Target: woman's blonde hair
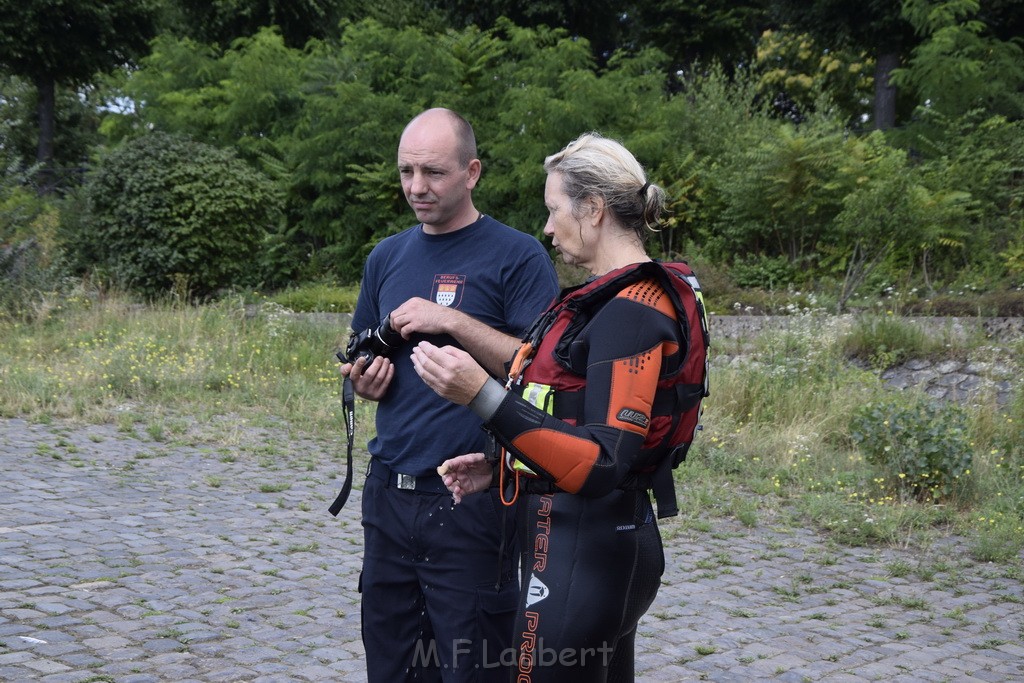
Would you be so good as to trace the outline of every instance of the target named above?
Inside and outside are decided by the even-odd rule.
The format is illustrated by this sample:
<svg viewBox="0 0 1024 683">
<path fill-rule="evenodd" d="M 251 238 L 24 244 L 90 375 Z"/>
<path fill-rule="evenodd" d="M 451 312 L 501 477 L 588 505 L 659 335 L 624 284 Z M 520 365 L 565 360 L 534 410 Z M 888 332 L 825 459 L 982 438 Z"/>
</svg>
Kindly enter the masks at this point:
<svg viewBox="0 0 1024 683">
<path fill-rule="evenodd" d="M 584 200 L 590 197 L 601 197 L 610 211 L 623 227 L 633 231 L 643 243 L 651 231 L 656 231 L 665 203 L 665 191 L 660 187 L 648 182 L 642 165 L 620 142 L 605 137 L 593 131 L 580 136 L 557 153 L 545 158 L 544 168 L 547 173 L 560 173 L 563 190 L 570 199 L 574 215 L 580 216 Z"/>
</svg>

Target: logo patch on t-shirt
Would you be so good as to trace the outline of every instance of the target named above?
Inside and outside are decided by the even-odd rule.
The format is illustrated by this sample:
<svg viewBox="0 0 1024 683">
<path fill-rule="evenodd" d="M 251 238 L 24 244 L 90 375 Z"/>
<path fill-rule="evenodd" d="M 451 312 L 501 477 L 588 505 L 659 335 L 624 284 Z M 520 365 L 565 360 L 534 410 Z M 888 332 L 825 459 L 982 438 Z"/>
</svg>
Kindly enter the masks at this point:
<svg viewBox="0 0 1024 683">
<path fill-rule="evenodd" d="M 462 297 L 465 287 L 466 276 L 453 274 L 437 274 L 434 279 L 432 293 L 432 300 L 439 304 L 444 306 L 457 308 L 461 302 Z"/>
<path fill-rule="evenodd" d="M 646 429 L 649 423 L 649 418 L 643 413 L 637 410 L 626 408 L 621 409 L 616 417 L 619 421 L 634 425 L 641 428 Z"/>
</svg>

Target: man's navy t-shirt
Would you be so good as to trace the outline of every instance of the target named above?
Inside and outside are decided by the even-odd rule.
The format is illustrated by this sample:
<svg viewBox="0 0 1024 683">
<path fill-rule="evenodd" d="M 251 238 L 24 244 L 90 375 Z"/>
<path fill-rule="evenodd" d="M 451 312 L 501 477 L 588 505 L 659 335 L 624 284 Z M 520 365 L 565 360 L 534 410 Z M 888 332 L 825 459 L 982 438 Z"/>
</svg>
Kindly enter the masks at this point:
<svg viewBox="0 0 1024 683">
<path fill-rule="evenodd" d="M 474 223 L 450 234 L 427 235 L 420 224 L 383 240 L 374 249 L 367 260 L 352 327 L 358 331 L 377 326 L 386 315 L 413 296 L 457 309 L 492 328 L 521 337 L 536 317 L 558 294 L 557 277 L 549 256 L 538 240 L 484 215 Z M 480 420 L 468 408 L 454 404 L 436 394 L 416 374 L 410 357 L 413 345 L 424 338 L 439 346 L 458 345 L 449 335 L 416 335 L 390 356 L 396 370 L 386 396 L 378 403 L 376 416 L 377 436 L 368 443 L 369 453 L 400 473 L 418 476 L 431 472 L 446 458 L 483 450 L 484 439 Z"/>
</svg>

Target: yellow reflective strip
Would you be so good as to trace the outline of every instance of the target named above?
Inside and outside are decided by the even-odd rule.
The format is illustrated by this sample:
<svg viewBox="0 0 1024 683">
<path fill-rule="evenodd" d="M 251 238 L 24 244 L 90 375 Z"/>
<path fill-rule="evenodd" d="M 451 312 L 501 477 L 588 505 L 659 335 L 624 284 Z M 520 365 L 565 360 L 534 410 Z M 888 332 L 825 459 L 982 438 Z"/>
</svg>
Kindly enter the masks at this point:
<svg viewBox="0 0 1024 683">
<path fill-rule="evenodd" d="M 550 385 L 530 382 L 526 386 L 523 393 L 523 398 L 532 405 L 541 409 L 552 415 L 553 405 L 553 401 L 551 400 L 552 388 Z"/>
<path fill-rule="evenodd" d="M 522 396 L 528 403 L 543 410 L 551 415 L 553 408 L 553 401 L 551 401 L 552 387 L 545 384 L 530 382 L 524 388 Z M 518 460 L 514 460 L 512 465 L 514 469 L 536 476 L 536 472 Z"/>
</svg>

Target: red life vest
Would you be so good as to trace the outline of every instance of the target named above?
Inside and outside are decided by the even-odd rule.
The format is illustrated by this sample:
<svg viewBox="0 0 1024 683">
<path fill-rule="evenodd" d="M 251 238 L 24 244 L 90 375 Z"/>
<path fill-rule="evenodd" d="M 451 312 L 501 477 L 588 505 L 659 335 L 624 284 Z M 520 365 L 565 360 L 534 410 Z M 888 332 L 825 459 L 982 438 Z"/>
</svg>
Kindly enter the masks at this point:
<svg viewBox="0 0 1024 683">
<path fill-rule="evenodd" d="M 615 270 L 570 291 L 538 318 L 527 335 L 510 371 L 509 386 L 530 402 L 560 419 L 575 425 L 581 414 L 586 386 L 585 368 L 572 367 L 572 345 L 581 331 L 601 307 L 630 285 L 643 280 L 654 280 L 666 291 L 675 308 L 683 359 L 677 370 L 659 381 L 654 398 L 648 432 L 634 472 L 634 486 L 653 489 L 657 501 L 659 518 L 678 514 L 672 470 L 683 461 L 699 425 L 702 399 L 709 395 L 708 374 L 709 331 L 700 285 L 686 263 L 666 263 L 651 261 Z"/>
</svg>

